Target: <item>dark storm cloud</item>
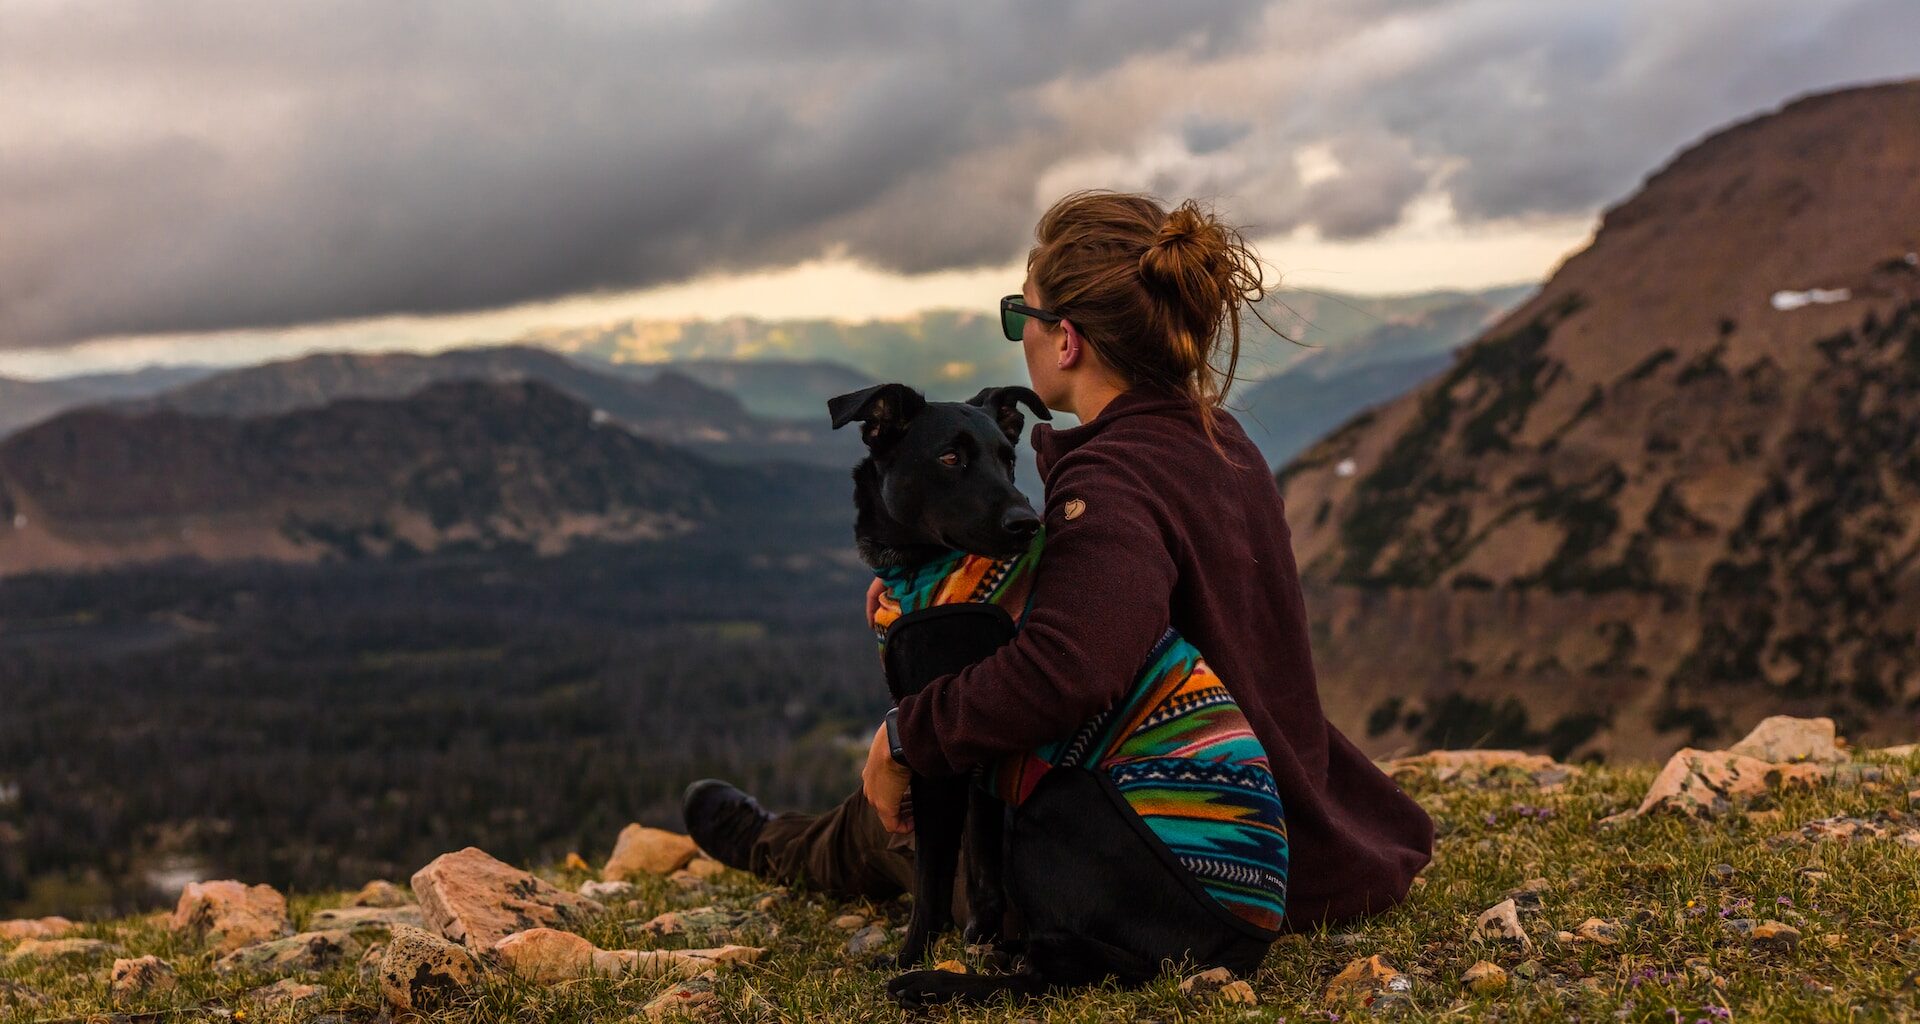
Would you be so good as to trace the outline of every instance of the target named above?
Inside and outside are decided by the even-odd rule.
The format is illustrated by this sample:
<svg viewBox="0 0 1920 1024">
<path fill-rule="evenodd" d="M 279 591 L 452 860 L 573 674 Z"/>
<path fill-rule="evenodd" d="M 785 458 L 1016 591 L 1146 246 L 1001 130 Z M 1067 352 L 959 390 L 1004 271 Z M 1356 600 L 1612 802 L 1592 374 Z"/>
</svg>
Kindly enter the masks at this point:
<svg viewBox="0 0 1920 1024">
<path fill-rule="evenodd" d="M 772 266 L 835 252 L 907 272 L 1000 262 L 1019 254 L 1046 188 L 1099 183 L 1214 195 L 1269 231 L 1311 224 L 1330 237 L 1362 237 L 1393 225 L 1413 198 L 1439 188 L 1469 220 L 1586 211 L 1620 196 L 1674 148 L 1709 128 L 1809 89 L 1920 71 L 1906 42 L 1920 32 L 1920 6 L 1907 0 L 1776 2 L 1453 0 L 1347 3 L 1264 0 L 914 3 L 890 2 L 365 2 L 178 0 L 167 4 L 73 3 L 12 7 L 0 29 L 0 345 L 57 344 L 102 335 L 296 324 L 384 313 L 455 311 Z M 1292 161 L 1304 146 L 1331 155 L 1338 172 L 1303 181 Z"/>
</svg>

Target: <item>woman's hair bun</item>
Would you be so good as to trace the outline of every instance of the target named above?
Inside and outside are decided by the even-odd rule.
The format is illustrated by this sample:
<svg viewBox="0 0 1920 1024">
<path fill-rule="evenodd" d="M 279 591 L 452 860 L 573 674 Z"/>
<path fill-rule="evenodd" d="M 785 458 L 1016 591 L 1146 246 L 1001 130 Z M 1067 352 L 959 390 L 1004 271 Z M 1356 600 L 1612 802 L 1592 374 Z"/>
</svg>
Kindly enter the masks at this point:
<svg viewBox="0 0 1920 1024">
<path fill-rule="evenodd" d="M 1139 267 L 1143 282 L 1157 291 L 1182 296 L 1195 296 L 1210 282 L 1216 292 L 1230 289 L 1235 239 L 1211 212 L 1189 199 L 1171 210 L 1156 237 L 1141 257 Z"/>
</svg>

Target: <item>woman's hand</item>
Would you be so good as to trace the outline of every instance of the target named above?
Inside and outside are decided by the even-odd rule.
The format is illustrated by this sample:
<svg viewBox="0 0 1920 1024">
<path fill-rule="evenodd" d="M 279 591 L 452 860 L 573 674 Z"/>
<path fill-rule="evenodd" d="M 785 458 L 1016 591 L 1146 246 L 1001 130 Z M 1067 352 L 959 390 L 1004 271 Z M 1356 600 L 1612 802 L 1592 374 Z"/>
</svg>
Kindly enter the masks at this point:
<svg viewBox="0 0 1920 1024">
<path fill-rule="evenodd" d="M 911 808 L 907 804 L 911 770 L 892 759 L 884 725 L 875 734 L 862 775 L 864 796 L 878 813 L 885 828 L 891 833 L 904 835 L 912 832 Z"/>
</svg>

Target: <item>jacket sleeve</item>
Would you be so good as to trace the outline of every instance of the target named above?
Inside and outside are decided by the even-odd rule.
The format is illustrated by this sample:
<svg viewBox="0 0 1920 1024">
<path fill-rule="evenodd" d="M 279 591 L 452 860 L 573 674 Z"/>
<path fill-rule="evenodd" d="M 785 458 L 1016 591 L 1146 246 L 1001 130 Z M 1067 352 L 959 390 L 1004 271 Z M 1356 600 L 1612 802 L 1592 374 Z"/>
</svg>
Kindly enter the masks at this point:
<svg viewBox="0 0 1920 1024">
<path fill-rule="evenodd" d="M 957 673 L 938 678 L 899 703 L 898 726 L 905 759 L 914 770 L 928 776 L 949 775 L 1068 736 L 1084 722 L 1124 697 L 1148 654 L 1167 628 L 1177 571 L 1163 505 L 1145 492 L 1132 473 L 1084 449 L 1064 456 L 1051 475 L 1044 522 L 1047 535 L 1026 619 L 1014 638 L 985 659 Z"/>
</svg>

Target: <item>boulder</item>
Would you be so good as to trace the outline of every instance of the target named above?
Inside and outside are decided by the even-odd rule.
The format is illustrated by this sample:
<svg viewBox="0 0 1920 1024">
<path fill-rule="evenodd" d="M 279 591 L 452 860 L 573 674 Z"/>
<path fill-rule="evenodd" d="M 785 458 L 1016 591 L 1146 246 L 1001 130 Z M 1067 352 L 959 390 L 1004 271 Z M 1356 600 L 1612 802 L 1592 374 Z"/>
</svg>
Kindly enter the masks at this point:
<svg viewBox="0 0 1920 1024">
<path fill-rule="evenodd" d="M 293 930 L 284 897 L 268 885 L 246 886 L 236 880 L 188 883 L 169 921 L 169 928 L 175 933 L 196 941 L 203 941 L 217 952 L 226 953 L 242 947 L 291 934 Z"/>
<path fill-rule="evenodd" d="M 712 879 L 729 870 L 727 866 L 721 862 L 702 855 L 695 857 L 683 868 L 697 878 L 704 880 Z"/>
<path fill-rule="evenodd" d="M 284 974 L 305 971 L 324 971 L 343 963 L 356 960 L 363 954 L 365 946 L 348 928 L 324 931 L 311 931 L 248 946 L 232 951 L 219 958 L 214 965 L 216 972 L 222 974 L 253 972 Z"/>
<path fill-rule="evenodd" d="M 1765 718 L 1744 738 L 1728 748 L 1728 752 L 1774 763 L 1809 762 L 1832 764 L 1850 761 L 1852 756 L 1838 745 L 1835 724 L 1830 717 L 1800 718 L 1782 715 Z"/>
<path fill-rule="evenodd" d="M 395 908 L 407 906 L 414 902 L 406 890 L 386 880 L 375 880 L 369 882 L 349 899 L 348 905 L 354 907 L 387 908 Z"/>
<path fill-rule="evenodd" d="M 1621 935 L 1621 924 L 1618 920 L 1589 917 L 1573 930 L 1573 935 L 1576 940 L 1605 946 L 1618 945 Z"/>
<path fill-rule="evenodd" d="M 177 985 L 177 975 L 170 965 L 156 956 L 148 955 L 140 957 L 116 959 L 111 970 L 109 986 L 112 1001 L 117 1005 L 123 1006 L 144 996 L 167 992 Z"/>
<path fill-rule="evenodd" d="M 25 939 L 7 954 L 4 963 L 9 966 L 26 962 L 46 963 L 98 961 L 123 952 L 119 946 L 102 940 L 77 938 Z"/>
<path fill-rule="evenodd" d="M 1638 807 L 1602 820 L 1610 823 L 1662 810 L 1697 817 L 1715 817 L 1729 810 L 1735 802 L 1757 797 L 1781 788 L 1809 788 L 1827 779 L 1828 769 L 1812 763 L 1775 763 L 1728 751 L 1705 751 L 1685 747 L 1670 757 Z"/>
<path fill-rule="evenodd" d="M 477 950 L 489 949 L 508 934 L 537 927 L 566 926 L 603 911 L 602 904 L 560 889 L 471 847 L 440 856 L 414 874 L 411 885 L 427 923 L 444 937 Z"/>
<path fill-rule="evenodd" d="M 444 1007 L 480 978 L 481 966 L 467 950 L 425 930 L 402 925 L 395 928 L 378 970 L 378 983 L 383 1000 L 396 1017 L 405 1019 Z"/>
<path fill-rule="evenodd" d="M 703 906 L 682 910 L 665 912 L 643 923 L 630 927 L 636 933 L 652 937 L 683 935 L 697 936 L 704 941 L 729 941 L 749 933 L 774 931 L 770 917 L 762 912 L 713 906 Z"/>
<path fill-rule="evenodd" d="M 339 929 L 386 931 L 399 924 L 425 928 L 425 920 L 418 905 L 408 904 L 401 906 L 355 906 L 317 910 L 309 917 L 308 925 L 311 930 L 320 931 Z"/>
<path fill-rule="evenodd" d="M 685 867 L 700 851 L 690 836 L 631 823 L 618 836 L 614 850 L 601 872 L 604 880 L 626 880 L 643 874 L 666 876 Z"/>
<path fill-rule="evenodd" d="M 1397 778 L 1413 775 L 1429 775 L 1436 781 L 1492 788 L 1519 786 L 1556 786 L 1571 778 L 1572 768 L 1547 756 L 1512 750 L 1439 750 L 1386 762 L 1381 766 L 1388 774 Z"/>
<path fill-rule="evenodd" d="M 47 939 L 64 937 L 79 926 L 64 917 L 50 916 L 36 919 L 16 919 L 0 921 L 0 941 L 11 941 L 23 939 Z"/>
<path fill-rule="evenodd" d="M 1509 898 L 1482 912 L 1476 920 L 1474 927 L 1474 938 L 1492 941 L 1517 943 L 1522 950 L 1531 949 L 1532 942 L 1519 921 L 1515 899 Z"/>
</svg>

